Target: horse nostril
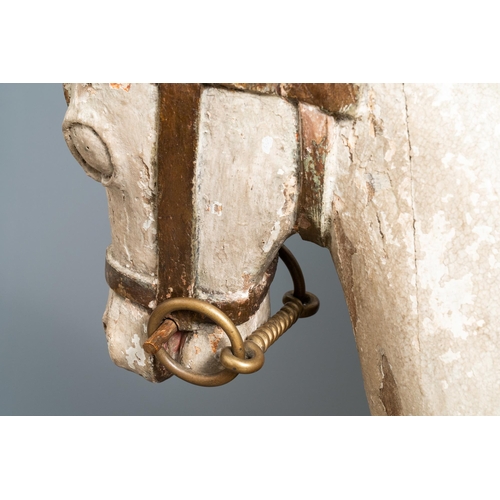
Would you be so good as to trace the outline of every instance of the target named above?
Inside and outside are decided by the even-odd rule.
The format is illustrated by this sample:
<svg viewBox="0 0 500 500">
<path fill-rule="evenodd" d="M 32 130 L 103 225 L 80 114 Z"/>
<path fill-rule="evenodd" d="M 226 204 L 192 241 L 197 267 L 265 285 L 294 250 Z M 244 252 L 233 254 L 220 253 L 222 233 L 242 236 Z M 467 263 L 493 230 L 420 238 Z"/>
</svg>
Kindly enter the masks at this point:
<svg viewBox="0 0 500 500">
<path fill-rule="evenodd" d="M 80 161 L 87 174 L 96 180 L 101 181 L 102 179 L 99 174 L 109 178 L 113 172 L 113 167 L 107 146 L 93 129 L 85 125 L 79 124 L 73 124 L 69 129 L 67 139 L 78 153 Z"/>
<path fill-rule="evenodd" d="M 171 356 L 174 360 L 178 360 L 183 347 L 185 343 L 188 332 L 183 332 L 179 331 L 174 333 L 163 346 Z"/>
</svg>

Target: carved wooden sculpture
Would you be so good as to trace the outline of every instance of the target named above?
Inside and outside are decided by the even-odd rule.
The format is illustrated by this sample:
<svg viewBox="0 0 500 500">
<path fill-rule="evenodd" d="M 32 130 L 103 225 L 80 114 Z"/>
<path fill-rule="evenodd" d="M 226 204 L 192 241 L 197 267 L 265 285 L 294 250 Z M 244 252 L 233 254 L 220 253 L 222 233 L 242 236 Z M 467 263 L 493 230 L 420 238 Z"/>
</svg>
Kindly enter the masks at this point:
<svg viewBox="0 0 500 500">
<path fill-rule="evenodd" d="M 156 382 L 169 376 L 164 367 L 142 349 L 149 315 L 158 303 L 170 297 L 197 297 L 219 306 L 237 325 L 244 338 L 269 317 L 268 288 L 273 277 L 277 252 L 287 237 L 297 231 L 305 239 L 329 248 L 342 282 L 359 351 L 367 396 L 373 414 L 500 414 L 500 354 L 496 289 L 500 283 L 497 210 L 500 185 L 499 160 L 500 100 L 497 86 L 482 85 L 230 84 L 226 85 L 148 84 L 67 84 L 64 89 L 69 104 L 63 127 L 69 148 L 88 174 L 107 188 L 112 236 L 106 259 L 106 277 L 111 290 L 104 318 L 110 353 L 115 363 Z M 182 312 L 177 317 L 188 333 L 176 333 L 169 341 L 169 353 L 186 367 L 208 373 L 218 368 L 218 352 L 229 343 L 219 327 Z"/>
</svg>

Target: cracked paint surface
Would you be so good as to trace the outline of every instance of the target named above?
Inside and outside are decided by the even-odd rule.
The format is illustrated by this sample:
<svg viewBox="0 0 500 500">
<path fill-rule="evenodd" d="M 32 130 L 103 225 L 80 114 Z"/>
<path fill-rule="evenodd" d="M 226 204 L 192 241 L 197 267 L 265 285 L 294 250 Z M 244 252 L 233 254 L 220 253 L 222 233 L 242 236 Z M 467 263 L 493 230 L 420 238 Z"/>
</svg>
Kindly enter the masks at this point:
<svg viewBox="0 0 500 500">
<path fill-rule="evenodd" d="M 352 318 L 370 407 L 373 414 L 388 414 L 381 388 L 381 357 L 388 356 L 391 368 L 391 387 L 398 393 L 403 414 L 500 414 L 500 340 L 498 334 L 499 295 L 495 292 L 500 280 L 498 253 L 500 226 L 497 214 L 500 188 L 499 145 L 500 89 L 496 85 L 408 85 L 365 85 L 354 121 L 336 121 L 335 145 L 327 162 L 327 179 L 333 190 L 331 209 L 332 254 L 341 278 Z"/>
<path fill-rule="evenodd" d="M 352 119 L 337 119 L 330 126 L 332 143 L 325 165 L 326 198 L 330 205 L 324 205 L 322 220 L 323 239 L 331 242 L 330 247 L 343 288 L 350 313 L 361 362 L 368 400 L 373 414 L 387 414 L 386 390 L 381 393 L 382 377 L 381 359 L 390 359 L 392 395 L 398 393 L 398 412 L 418 414 L 420 410 L 420 363 L 412 361 L 418 357 L 419 342 L 417 326 L 415 264 L 411 171 L 404 96 L 402 87 L 393 85 L 366 85 L 361 87 L 360 103 Z"/>
<path fill-rule="evenodd" d="M 153 357 L 146 354 L 142 348 L 142 344 L 148 338 L 146 328 L 149 315 L 147 310 L 129 300 L 122 297 L 112 290 L 110 290 L 107 304 L 103 319 L 110 356 L 114 363 L 121 367 L 134 372 L 150 380 L 153 380 Z"/>
<path fill-rule="evenodd" d="M 126 356 L 129 367 L 133 370 L 135 368 L 135 364 L 142 367 L 145 366 L 145 361 L 146 359 L 145 352 L 142 347 L 141 340 L 136 333 L 132 338 L 130 347 L 126 348 Z"/>
<path fill-rule="evenodd" d="M 497 325 L 500 300 L 496 290 L 500 281 L 500 272 L 496 258 L 500 236 L 500 225 L 498 214 L 500 187 L 500 144 L 498 140 L 500 117 L 500 90 L 499 85 L 405 85 L 408 107 L 408 124 L 413 153 L 416 258 L 419 295 L 419 325 L 422 349 L 422 365 L 432 364 L 433 370 L 424 370 L 422 378 L 427 397 L 433 401 L 433 412 L 441 414 L 500 414 L 500 339 Z M 434 379 L 444 380 L 446 384 L 433 384 Z"/>
<path fill-rule="evenodd" d="M 213 88 L 203 90 L 201 102 L 195 196 L 197 234 L 195 245 L 196 288 L 200 293 L 213 291 L 227 298 L 243 298 L 251 286 L 259 283 L 284 240 L 292 233 L 295 216 L 297 193 L 297 112 L 293 105 L 278 97 L 257 95 Z"/>
</svg>

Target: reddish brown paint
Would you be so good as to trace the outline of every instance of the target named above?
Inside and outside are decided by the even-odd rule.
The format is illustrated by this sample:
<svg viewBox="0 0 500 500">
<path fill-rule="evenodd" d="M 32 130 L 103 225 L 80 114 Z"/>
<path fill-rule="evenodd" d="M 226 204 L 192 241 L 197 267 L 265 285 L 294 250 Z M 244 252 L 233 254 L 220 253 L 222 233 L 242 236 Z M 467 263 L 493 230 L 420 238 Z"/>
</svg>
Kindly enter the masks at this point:
<svg viewBox="0 0 500 500">
<path fill-rule="evenodd" d="M 296 102 L 300 102 L 313 105 L 318 107 L 329 114 L 342 114 L 346 112 L 347 108 L 357 102 L 359 91 L 359 85 L 350 83 L 253 83 L 249 84 L 241 83 L 227 83 L 223 84 L 212 84 L 232 89 L 262 94 L 277 95 Z"/>
</svg>

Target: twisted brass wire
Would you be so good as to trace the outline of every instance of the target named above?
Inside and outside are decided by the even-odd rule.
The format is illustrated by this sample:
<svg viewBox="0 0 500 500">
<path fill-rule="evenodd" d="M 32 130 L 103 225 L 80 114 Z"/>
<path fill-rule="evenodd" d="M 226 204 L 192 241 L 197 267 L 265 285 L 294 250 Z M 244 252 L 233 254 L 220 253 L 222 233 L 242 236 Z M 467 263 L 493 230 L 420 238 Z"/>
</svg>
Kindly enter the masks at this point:
<svg viewBox="0 0 500 500">
<path fill-rule="evenodd" d="M 298 320 L 302 310 L 302 303 L 297 299 L 288 302 L 274 315 L 264 324 L 262 325 L 249 336 L 245 341 L 252 341 L 261 348 L 263 353 Z"/>
<path fill-rule="evenodd" d="M 288 249 L 283 245 L 279 253 L 280 257 L 286 265 L 292 277 L 295 291 L 286 293 L 283 298 L 284 306 L 265 323 L 256 330 L 243 342 L 240 334 L 231 319 L 215 306 L 201 300 L 190 298 L 175 298 L 162 302 L 152 313 L 148 323 L 148 333 L 149 339 L 144 343 L 144 348 L 149 354 L 154 354 L 157 358 L 167 369 L 181 378 L 193 384 L 205 386 L 217 386 L 227 383 L 240 373 L 254 373 L 264 365 L 264 352 L 297 321 L 299 317 L 309 317 L 316 313 L 319 307 L 319 301 L 316 296 L 306 291 L 304 278 L 298 262 Z M 180 365 L 171 358 L 162 346 L 177 329 L 175 324 L 171 325 L 166 325 L 163 332 L 161 325 L 169 313 L 177 310 L 188 310 L 202 313 L 207 316 L 225 331 L 231 342 L 231 347 L 226 347 L 221 351 L 220 360 L 225 369 L 215 374 L 209 375 L 194 373 Z"/>
<path fill-rule="evenodd" d="M 245 354 L 248 356 L 244 359 L 235 357 L 229 347 L 224 348 L 221 352 L 220 361 L 224 367 L 235 372 L 248 374 L 259 370 L 264 365 L 264 352 L 297 321 L 301 314 L 303 309 L 303 304 L 297 297 L 290 297 L 282 308 L 265 323 L 256 330 L 245 340 L 244 344 Z"/>
</svg>

